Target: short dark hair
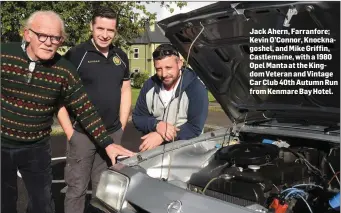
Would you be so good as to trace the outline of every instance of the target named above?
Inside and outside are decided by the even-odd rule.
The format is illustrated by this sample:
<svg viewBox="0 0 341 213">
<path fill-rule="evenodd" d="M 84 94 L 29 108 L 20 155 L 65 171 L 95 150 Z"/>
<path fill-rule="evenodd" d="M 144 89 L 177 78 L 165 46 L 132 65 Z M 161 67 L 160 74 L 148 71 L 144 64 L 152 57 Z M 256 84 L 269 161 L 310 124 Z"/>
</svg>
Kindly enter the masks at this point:
<svg viewBox="0 0 341 213">
<path fill-rule="evenodd" d="M 161 44 L 155 49 L 152 55 L 154 60 L 160 60 L 168 56 L 174 55 L 179 57 L 180 56 L 178 51 L 176 47 L 171 44 Z"/>
<path fill-rule="evenodd" d="M 94 24 L 97 17 L 112 19 L 117 19 L 116 13 L 110 8 L 108 7 L 101 6 L 97 7 L 94 11 L 92 18 L 92 23 Z"/>
</svg>

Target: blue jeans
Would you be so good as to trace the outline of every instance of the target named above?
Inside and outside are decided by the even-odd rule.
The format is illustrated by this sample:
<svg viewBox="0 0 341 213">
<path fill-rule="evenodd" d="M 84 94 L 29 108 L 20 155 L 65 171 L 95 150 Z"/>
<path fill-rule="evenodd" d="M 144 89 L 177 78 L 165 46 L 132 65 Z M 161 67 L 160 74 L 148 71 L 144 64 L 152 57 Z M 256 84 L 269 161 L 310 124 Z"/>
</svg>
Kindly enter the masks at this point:
<svg viewBox="0 0 341 213">
<path fill-rule="evenodd" d="M 1 212 L 6 213 L 17 213 L 16 204 L 18 196 L 17 195 L 17 170 L 19 170 L 22 176 L 29 198 L 28 202 L 27 213 L 54 213 L 55 211 L 51 188 L 52 180 L 51 153 L 50 143 L 48 143 L 38 147 L 28 148 L 11 148 L 1 147 Z"/>
</svg>

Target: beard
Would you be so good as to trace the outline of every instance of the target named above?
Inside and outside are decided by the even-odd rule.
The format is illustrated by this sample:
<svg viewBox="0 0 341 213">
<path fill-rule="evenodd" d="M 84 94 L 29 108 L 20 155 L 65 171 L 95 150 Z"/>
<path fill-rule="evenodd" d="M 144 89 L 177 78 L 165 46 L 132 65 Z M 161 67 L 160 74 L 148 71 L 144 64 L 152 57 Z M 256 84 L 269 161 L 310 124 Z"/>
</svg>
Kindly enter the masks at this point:
<svg viewBox="0 0 341 213">
<path fill-rule="evenodd" d="M 163 85 L 165 86 L 163 87 L 170 88 L 172 87 L 176 84 L 180 77 L 181 76 L 180 73 L 175 77 L 171 76 L 169 76 L 165 78 L 166 77 L 160 77 L 160 81 L 161 80 Z"/>
</svg>

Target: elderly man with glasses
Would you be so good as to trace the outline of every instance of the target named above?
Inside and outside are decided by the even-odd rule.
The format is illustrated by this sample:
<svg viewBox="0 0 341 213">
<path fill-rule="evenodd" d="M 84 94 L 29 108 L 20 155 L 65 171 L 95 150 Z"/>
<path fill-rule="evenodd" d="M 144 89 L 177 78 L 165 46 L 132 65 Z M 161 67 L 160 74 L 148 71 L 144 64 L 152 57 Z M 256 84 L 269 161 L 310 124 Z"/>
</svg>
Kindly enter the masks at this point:
<svg viewBox="0 0 341 213">
<path fill-rule="evenodd" d="M 208 114 L 208 92 L 203 84 L 192 70 L 188 68 L 183 68 L 183 63 L 179 56 L 178 52 L 174 46 L 170 44 L 162 44 L 156 48 L 153 54 L 154 66 L 157 73 L 146 81 L 141 90 L 132 116 L 135 127 L 144 134 L 140 147 L 140 151 L 146 151 L 165 143 L 177 140 L 191 139 L 201 134 Z"/>
<path fill-rule="evenodd" d="M 89 100 L 73 65 L 55 52 L 63 42 L 65 37 L 63 20 L 53 11 L 39 11 L 32 14 L 28 19 L 24 28 L 24 43 L 20 47 L 20 43 L 13 43 L 1 44 L 1 115 L 1 208 L 1 212 L 8 213 L 16 212 L 17 190 L 17 168 L 20 172 L 29 195 L 28 213 L 51 213 L 55 211 L 51 191 L 52 177 L 50 140 L 51 127 L 53 120 L 53 116 L 61 106 L 66 106 L 75 116 L 77 120 L 98 145 L 104 147 L 113 164 L 118 155 L 132 156 L 133 153 L 114 143 L 106 131 L 104 125 L 95 108 Z"/>
</svg>

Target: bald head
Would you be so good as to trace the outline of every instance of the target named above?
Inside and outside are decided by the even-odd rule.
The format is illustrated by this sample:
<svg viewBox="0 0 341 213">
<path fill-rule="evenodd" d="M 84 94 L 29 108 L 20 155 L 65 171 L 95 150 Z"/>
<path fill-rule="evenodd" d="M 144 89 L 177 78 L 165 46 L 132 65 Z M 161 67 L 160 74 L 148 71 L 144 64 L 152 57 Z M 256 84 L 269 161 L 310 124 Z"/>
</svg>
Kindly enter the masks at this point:
<svg viewBox="0 0 341 213">
<path fill-rule="evenodd" d="M 29 29 L 33 27 L 36 23 L 39 23 L 44 20 L 51 20 L 55 23 L 58 22 L 58 26 L 54 26 L 57 27 L 61 30 L 60 31 L 61 35 L 65 38 L 66 36 L 64 24 L 64 22 L 58 14 L 53 11 L 37 11 L 33 13 L 32 13 L 26 21 L 24 29 Z"/>
</svg>

